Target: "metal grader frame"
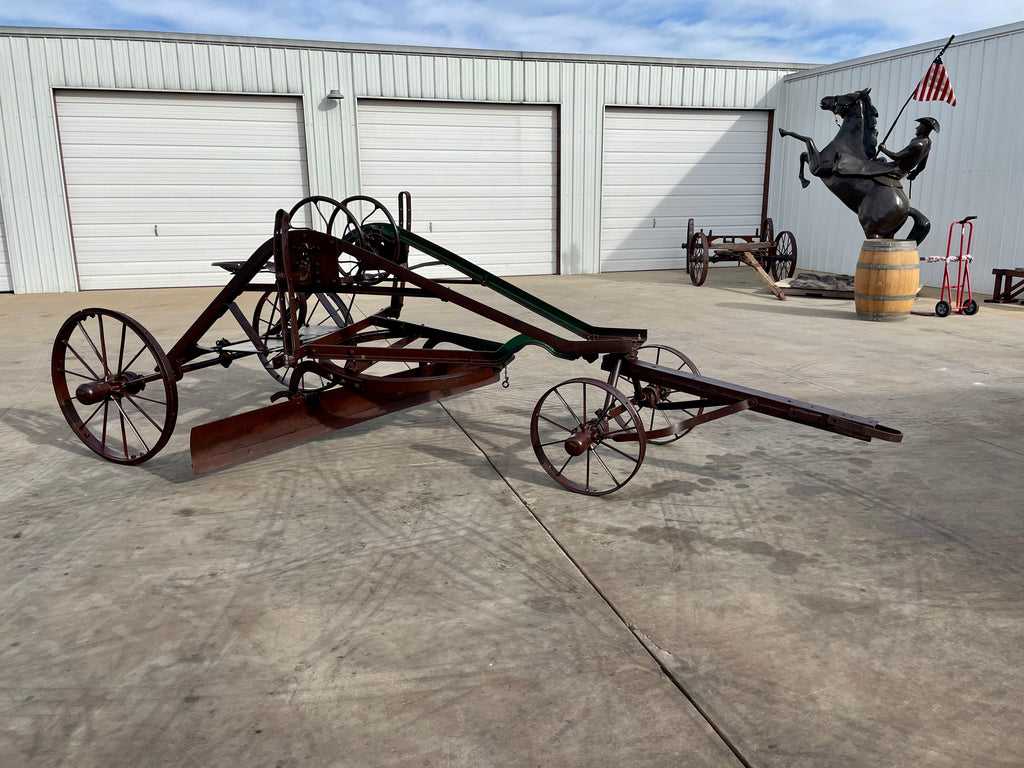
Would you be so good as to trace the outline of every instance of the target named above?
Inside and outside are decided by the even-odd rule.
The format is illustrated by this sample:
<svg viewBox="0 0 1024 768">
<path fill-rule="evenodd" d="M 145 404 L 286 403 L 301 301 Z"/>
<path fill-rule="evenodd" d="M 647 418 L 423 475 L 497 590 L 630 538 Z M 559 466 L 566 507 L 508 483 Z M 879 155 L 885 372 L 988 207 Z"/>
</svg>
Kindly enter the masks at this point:
<svg viewBox="0 0 1024 768">
<path fill-rule="evenodd" d="M 665 345 L 647 344 L 646 330 L 594 326 L 572 316 L 411 231 L 411 198 L 405 191 L 399 195 L 398 222 L 379 200 L 359 195 L 340 201 L 315 195 L 277 213 L 272 236 L 246 262 L 218 263 L 233 274 L 225 286 L 166 354 L 148 331 L 133 319 L 113 310 L 90 308 L 75 313 L 61 326 L 53 346 L 51 372 L 59 407 L 75 434 L 93 451 L 116 464 L 138 464 L 151 458 L 168 443 L 178 412 L 177 382 L 193 371 L 256 355 L 270 374 L 285 386 L 269 405 L 192 428 L 191 462 L 196 473 L 210 471 L 389 413 L 495 383 L 520 349 L 535 344 L 558 358 L 601 363 L 605 378 L 572 378 L 543 393 L 530 417 L 530 440 L 543 469 L 558 483 L 577 494 L 604 495 L 624 486 L 639 470 L 648 445 L 670 444 L 704 422 L 749 410 L 867 441 L 873 438 L 899 442 L 901 433 L 869 419 L 704 377 L 686 355 Z M 400 317 L 407 298 L 435 299 L 455 305 L 514 332 L 503 342 L 406 322 Z M 565 332 L 551 332 L 470 296 L 465 287 L 487 288 Z M 204 344 L 200 340 L 228 313 L 237 321 L 243 338 Z M 409 264 L 412 249 L 459 275 L 454 279 L 431 279 Z M 375 296 L 387 302 L 377 311 L 360 319 L 353 318 L 354 298 Z M 260 294 L 250 318 L 238 305 L 247 291 Z"/>
</svg>

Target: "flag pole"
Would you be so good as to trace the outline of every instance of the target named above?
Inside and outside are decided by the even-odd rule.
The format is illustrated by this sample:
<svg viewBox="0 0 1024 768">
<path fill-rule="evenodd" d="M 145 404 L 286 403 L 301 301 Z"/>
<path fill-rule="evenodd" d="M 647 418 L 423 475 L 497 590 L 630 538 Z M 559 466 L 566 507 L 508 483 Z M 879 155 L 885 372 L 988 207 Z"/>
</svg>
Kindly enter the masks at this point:
<svg viewBox="0 0 1024 768">
<path fill-rule="evenodd" d="M 899 111 L 892 125 L 881 141 L 878 144 L 883 146 L 895 127 L 896 124 L 909 104 L 917 90 L 917 86 L 916 85 L 910 96 Z M 952 35 L 935 58 L 938 59 L 943 56 L 955 37 L 955 35 Z"/>
</svg>

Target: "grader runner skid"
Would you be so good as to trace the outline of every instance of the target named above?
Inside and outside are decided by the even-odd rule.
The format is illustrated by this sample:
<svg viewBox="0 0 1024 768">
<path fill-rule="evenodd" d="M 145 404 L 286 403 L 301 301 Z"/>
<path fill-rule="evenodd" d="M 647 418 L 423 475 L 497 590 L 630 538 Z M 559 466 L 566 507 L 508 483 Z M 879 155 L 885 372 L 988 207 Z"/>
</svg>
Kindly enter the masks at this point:
<svg viewBox="0 0 1024 768">
<path fill-rule="evenodd" d="M 195 427 L 190 435 L 194 471 L 210 471 L 389 413 L 494 383 L 521 348 L 536 344 L 560 359 L 600 362 L 607 378 L 574 378 L 554 386 L 541 397 L 531 415 L 530 437 L 543 470 L 566 489 L 586 495 L 604 495 L 624 486 L 638 471 L 648 446 L 673 442 L 704 422 L 749 410 L 867 441 L 877 438 L 898 443 L 903 435 L 873 420 L 704 377 L 686 355 L 670 347 L 646 343 L 646 330 L 594 326 L 577 319 L 411 231 L 411 199 L 405 191 L 399 195 L 399 222 L 378 200 L 360 195 L 341 201 L 315 195 L 277 213 L 273 235 L 245 262 L 219 263 L 234 276 L 167 353 L 137 321 L 116 311 L 91 307 L 73 314 L 60 328 L 53 347 L 51 373 L 59 406 L 75 434 L 94 452 L 114 463 L 138 464 L 151 458 L 166 445 L 177 419 L 177 382 L 190 372 L 256 355 L 270 374 L 287 387 L 270 405 Z M 511 330 L 515 335 L 503 342 L 406 322 L 400 318 L 407 297 L 446 301 Z M 484 286 L 566 332 L 567 339 L 468 296 L 463 286 Z M 410 265 L 410 249 L 459 274 L 455 279 L 430 279 Z M 245 337 L 203 345 L 200 340 L 229 312 Z M 386 306 L 363 319 L 352 318 L 355 297 L 381 296 Z M 246 291 L 260 293 L 251 319 L 237 305 Z"/>
</svg>

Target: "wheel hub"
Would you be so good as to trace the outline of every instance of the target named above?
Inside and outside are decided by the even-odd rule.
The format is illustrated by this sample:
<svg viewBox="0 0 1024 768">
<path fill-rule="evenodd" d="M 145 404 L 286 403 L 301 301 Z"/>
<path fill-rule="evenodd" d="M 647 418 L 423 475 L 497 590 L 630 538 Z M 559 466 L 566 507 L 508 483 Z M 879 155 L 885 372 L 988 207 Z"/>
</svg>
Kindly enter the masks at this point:
<svg viewBox="0 0 1024 768">
<path fill-rule="evenodd" d="M 120 399 L 127 395 L 135 395 L 139 393 L 146 387 L 140 375 L 129 372 L 125 372 L 114 376 L 109 376 L 101 380 L 83 383 L 76 390 L 76 400 L 85 405 L 94 405 L 112 397 Z"/>
</svg>

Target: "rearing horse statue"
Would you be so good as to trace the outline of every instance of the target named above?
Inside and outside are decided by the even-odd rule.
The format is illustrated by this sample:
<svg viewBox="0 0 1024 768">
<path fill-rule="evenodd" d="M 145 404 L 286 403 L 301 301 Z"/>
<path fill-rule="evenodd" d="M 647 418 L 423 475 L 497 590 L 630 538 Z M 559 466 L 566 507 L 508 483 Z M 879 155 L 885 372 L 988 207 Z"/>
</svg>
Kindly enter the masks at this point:
<svg viewBox="0 0 1024 768">
<path fill-rule="evenodd" d="M 897 174 L 888 174 L 892 167 L 876 160 L 877 148 L 877 109 L 871 104 L 868 88 L 853 93 L 822 98 L 820 108 L 833 113 L 843 121 L 837 135 L 819 152 L 812 138 L 779 128 L 780 137 L 791 136 L 805 142 L 807 150 L 800 155 L 800 182 L 805 189 L 809 183 L 804 174 L 805 165 L 851 210 L 856 213 L 867 239 L 891 239 L 910 217 L 914 223 L 908 237 L 920 244 L 930 231 L 930 222 L 925 216 L 911 206 Z"/>
</svg>

